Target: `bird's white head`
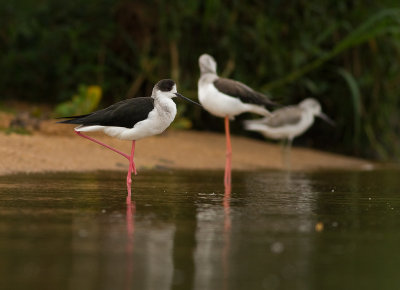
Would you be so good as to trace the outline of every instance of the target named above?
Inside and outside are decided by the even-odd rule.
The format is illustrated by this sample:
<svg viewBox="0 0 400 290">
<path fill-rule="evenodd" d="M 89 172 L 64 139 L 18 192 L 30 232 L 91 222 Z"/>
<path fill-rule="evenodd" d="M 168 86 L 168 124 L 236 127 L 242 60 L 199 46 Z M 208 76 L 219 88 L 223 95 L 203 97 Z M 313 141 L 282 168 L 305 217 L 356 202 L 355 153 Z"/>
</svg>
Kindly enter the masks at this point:
<svg viewBox="0 0 400 290">
<path fill-rule="evenodd" d="M 319 117 L 328 123 L 333 126 L 335 126 L 335 122 L 330 119 L 327 115 L 322 112 L 320 103 L 315 99 L 311 98 L 308 98 L 304 100 L 298 105 L 303 109 L 308 111 L 313 115 Z"/>
<path fill-rule="evenodd" d="M 311 98 L 308 98 L 304 100 L 299 104 L 299 107 L 303 109 L 308 111 L 314 115 L 317 115 L 321 113 L 321 106 L 319 102 L 315 99 Z"/>
<path fill-rule="evenodd" d="M 199 65 L 201 73 L 202 74 L 211 73 L 216 74 L 217 68 L 217 64 L 213 57 L 207 54 L 202 54 L 199 58 Z"/>
</svg>

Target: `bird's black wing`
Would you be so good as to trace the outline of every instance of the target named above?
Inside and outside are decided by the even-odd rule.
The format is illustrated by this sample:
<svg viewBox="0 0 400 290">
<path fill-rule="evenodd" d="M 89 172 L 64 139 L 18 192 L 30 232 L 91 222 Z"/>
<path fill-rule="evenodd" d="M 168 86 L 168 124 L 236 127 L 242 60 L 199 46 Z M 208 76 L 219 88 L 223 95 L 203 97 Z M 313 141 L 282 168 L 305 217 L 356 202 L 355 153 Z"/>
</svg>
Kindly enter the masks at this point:
<svg viewBox="0 0 400 290">
<path fill-rule="evenodd" d="M 64 117 L 71 119 L 58 123 L 77 124 L 85 126 L 99 125 L 104 126 L 113 126 L 131 128 L 137 123 L 147 118 L 149 114 L 154 108 L 154 99 L 150 97 L 142 97 L 138 98 L 134 98 L 125 100 L 114 104 L 104 109 L 96 111 L 87 115 L 68 117 Z"/>
<path fill-rule="evenodd" d="M 243 103 L 261 105 L 276 105 L 275 103 L 269 100 L 267 96 L 261 93 L 254 91 L 253 89 L 242 83 L 234 80 L 223 78 L 218 78 L 214 83 L 215 87 L 221 92 L 227 95 L 239 98 Z"/>
</svg>

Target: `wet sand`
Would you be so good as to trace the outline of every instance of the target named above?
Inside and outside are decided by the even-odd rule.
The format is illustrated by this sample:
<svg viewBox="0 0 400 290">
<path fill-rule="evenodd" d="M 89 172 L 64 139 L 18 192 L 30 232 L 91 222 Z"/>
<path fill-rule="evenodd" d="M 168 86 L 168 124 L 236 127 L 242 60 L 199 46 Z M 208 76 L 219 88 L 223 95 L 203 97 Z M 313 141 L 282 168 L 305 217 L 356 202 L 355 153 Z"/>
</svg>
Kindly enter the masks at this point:
<svg viewBox="0 0 400 290">
<path fill-rule="evenodd" d="M 65 171 L 127 170 L 128 163 L 126 159 L 111 151 L 80 137 L 73 133 L 73 126 L 56 124 L 52 121 L 46 121 L 41 127 L 42 129 L 30 135 L 24 135 L 0 133 L 0 174 L 46 172 Z M 196 170 L 217 169 L 224 169 L 225 163 L 225 135 L 216 133 L 191 131 L 184 131 L 168 129 L 164 134 L 137 141 L 136 146 L 135 163 L 139 171 L 145 169 L 191 169 Z M 232 136 L 233 157 L 232 162 L 232 170 L 252 170 L 269 169 L 280 170 L 284 169 L 282 164 L 281 147 L 273 143 L 237 136 Z M 293 147 L 291 154 L 291 170 L 347 169 L 355 169 L 368 170 L 374 168 L 374 163 L 365 160 L 303 148 Z M 129 153 L 131 142 L 114 139 L 99 133 L 90 135 L 124 152 Z"/>
</svg>

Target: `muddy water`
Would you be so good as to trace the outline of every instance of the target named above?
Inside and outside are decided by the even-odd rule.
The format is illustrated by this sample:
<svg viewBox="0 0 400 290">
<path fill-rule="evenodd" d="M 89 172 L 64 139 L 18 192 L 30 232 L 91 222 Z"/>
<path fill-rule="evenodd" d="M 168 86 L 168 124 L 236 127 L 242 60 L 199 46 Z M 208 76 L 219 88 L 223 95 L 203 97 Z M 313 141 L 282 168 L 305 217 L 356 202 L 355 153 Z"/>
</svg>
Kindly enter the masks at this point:
<svg viewBox="0 0 400 290">
<path fill-rule="evenodd" d="M 120 172 L 20 175 L 0 177 L 0 289 L 400 289 L 400 172 L 391 170 L 365 172 L 303 172 L 289 173 L 272 171 L 260 172 L 234 172 L 232 191 L 228 194 L 223 187 L 223 172 L 187 171 L 140 172 L 133 182 L 134 206 L 125 206 L 125 174 Z"/>
</svg>

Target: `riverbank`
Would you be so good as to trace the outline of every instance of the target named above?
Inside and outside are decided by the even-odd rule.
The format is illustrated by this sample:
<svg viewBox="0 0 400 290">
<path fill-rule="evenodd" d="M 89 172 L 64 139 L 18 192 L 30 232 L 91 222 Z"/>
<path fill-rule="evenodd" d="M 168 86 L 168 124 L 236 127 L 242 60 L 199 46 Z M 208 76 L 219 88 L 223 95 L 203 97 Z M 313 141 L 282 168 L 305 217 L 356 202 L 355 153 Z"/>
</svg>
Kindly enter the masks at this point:
<svg viewBox="0 0 400 290">
<path fill-rule="evenodd" d="M 119 155 L 74 134 L 72 126 L 55 124 L 55 121 L 46 121 L 39 130 L 30 135 L 8 134 L 0 133 L 0 174 L 50 172 L 113 170 L 126 170 L 128 165 L 127 161 Z M 225 136 L 222 134 L 206 132 L 173 130 L 169 129 L 164 134 L 137 141 L 135 159 L 138 171 L 145 169 L 175 169 L 212 170 L 224 169 L 225 163 Z M 283 169 L 280 146 L 266 141 L 261 141 L 239 136 L 232 136 L 233 157 L 232 166 L 233 170 L 253 170 L 270 169 L 279 170 Z M 293 170 L 344 169 L 350 169 L 369 170 L 375 167 L 374 163 L 365 160 L 304 148 L 293 147 L 291 155 L 291 166 Z M 113 139 L 102 134 L 91 134 L 102 141 L 127 153 L 130 153 L 130 142 Z"/>
</svg>

